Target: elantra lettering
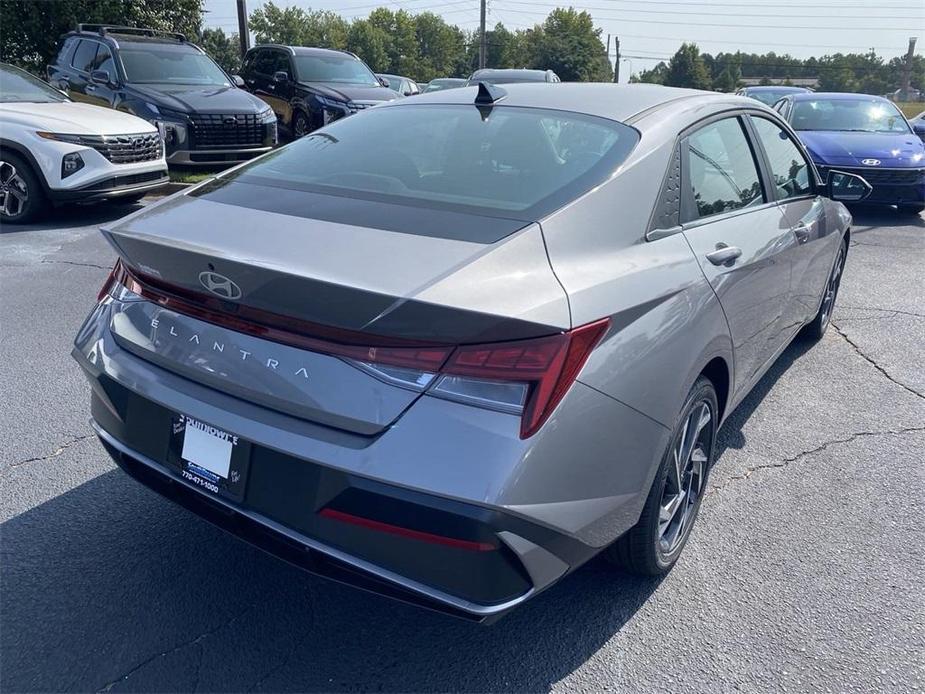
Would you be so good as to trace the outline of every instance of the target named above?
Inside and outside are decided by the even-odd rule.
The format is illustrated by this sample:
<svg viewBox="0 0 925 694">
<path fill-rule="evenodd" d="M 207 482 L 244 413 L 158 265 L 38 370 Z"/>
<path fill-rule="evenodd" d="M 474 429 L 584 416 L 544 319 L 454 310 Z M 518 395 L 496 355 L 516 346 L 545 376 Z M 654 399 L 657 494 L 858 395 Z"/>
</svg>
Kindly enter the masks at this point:
<svg viewBox="0 0 925 694">
<path fill-rule="evenodd" d="M 303 365 L 293 371 L 290 366 L 273 357 L 255 357 L 253 352 L 235 347 L 234 348 L 240 355 L 242 362 L 254 357 L 263 364 L 265 368 L 275 371 L 288 372 L 306 379 L 310 378 L 309 373 Z M 201 345 L 202 341 L 199 334 L 193 333 L 186 337 L 177 332 L 176 326 L 170 325 L 166 336 L 183 338 L 186 342 Z M 212 340 L 211 351 L 224 354 L 226 343 L 218 340 Z M 153 329 L 159 329 L 161 325 L 159 318 L 152 318 L 150 324 Z"/>
</svg>

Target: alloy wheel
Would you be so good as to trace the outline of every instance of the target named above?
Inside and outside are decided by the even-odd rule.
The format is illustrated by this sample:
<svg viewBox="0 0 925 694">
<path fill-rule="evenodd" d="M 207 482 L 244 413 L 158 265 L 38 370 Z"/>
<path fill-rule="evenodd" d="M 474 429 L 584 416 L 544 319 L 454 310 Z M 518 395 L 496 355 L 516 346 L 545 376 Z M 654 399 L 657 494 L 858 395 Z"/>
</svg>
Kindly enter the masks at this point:
<svg viewBox="0 0 925 694">
<path fill-rule="evenodd" d="M 296 115 L 293 127 L 295 137 L 300 138 L 304 136 L 308 133 L 308 119 L 302 114 L 300 113 Z"/>
<path fill-rule="evenodd" d="M 27 184 L 12 163 L 0 160 L 0 216 L 7 217 L 16 217 L 22 214 L 28 201 L 29 193 Z"/>
<path fill-rule="evenodd" d="M 660 502 L 657 535 L 658 551 L 663 556 L 669 556 L 682 544 L 691 527 L 703 490 L 713 439 L 715 418 L 708 400 L 701 400 L 692 407 L 677 442 L 673 447 Z"/>
<path fill-rule="evenodd" d="M 845 258 L 845 250 L 843 245 L 840 249 L 827 284 L 821 310 L 821 325 L 825 326 L 828 324 L 835 301 L 839 286 L 840 280 Z"/>
</svg>

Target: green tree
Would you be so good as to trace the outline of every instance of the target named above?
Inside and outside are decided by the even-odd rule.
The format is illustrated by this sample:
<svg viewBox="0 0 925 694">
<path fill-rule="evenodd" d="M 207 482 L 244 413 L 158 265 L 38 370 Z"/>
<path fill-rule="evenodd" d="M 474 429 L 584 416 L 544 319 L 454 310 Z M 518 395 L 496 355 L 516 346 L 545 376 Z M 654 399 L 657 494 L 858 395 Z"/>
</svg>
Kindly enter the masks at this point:
<svg viewBox="0 0 925 694">
<path fill-rule="evenodd" d="M 166 31 L 181 32 L 191 39 L 199 35 L 202 18 L 202 0 L 134 0 L 130 2 L 123 0 L 58 0 L 47 2 L 36 2 L 32 0 L 1 0 L 0 5 L 0 60 L 18 65 L 37 74 L 43 73 L 45 67 L 57 54 L 59 37 L 80 23 L 97 23 L 151 28 Z"/>
<path fill-rule="evenodd" d="M 466 46 L 466 38 L 464 32 L 457 27 L 448 25 L 441 17 L 430 12 L 424 12 L 413 16 L 417 46 L 417 63 L 413 77 L 422 81 L 428 81 L 434 78 L 455 75 L 465 60 Z"/>
<path fill-rule="evenodd" d="M 359 19 L 352 23 L 348 32 L 348 48 L 355 53 L 375 72 L 386 72 L 389 67 L 389 57 L 387 49 L 390 39 L 387 33 L 380 28 L 373 25 L 366 19 Z"/>
<path fill-rule="evenodd" d="M 221 28 L 206 28 L 202 32 L 199 42 L 200 46 L 228 73 L 233 74 L 239 70 L 241 61 L 239 41 L 237 34 L 226 35 Z"/>
<path fill-rule="evenodd" d="M 644 70 L 639 73 L 632 74 L 629 81 L 632 83 L 641 83 L 664 84 L 668 73 L 668 64 L 661 60 L 656 66 L 648 70 Z"/>
<path fill-rule="evenodd" d="M 252 12 L 248 22 L 250 29 L 254 32 L 257 43 L 277 43 L 287 45 L 311 46 L 340 49 L 346 48 L 349 23 L 335 12 L 328 10 L 306 10 L 293 6 L 281 8 L 270 0 L 266 4 Z"/>
<path fill-rule="evenodd" d="M 695 44 L 684 43 L 670 60 L 668 64 L 664 84 L 670 86 L 708 90 L 712 89 L 712 79 L 698 48 Z"/>
<path fill-rule="evenodd" d="M 372 11 L 368 18 L 369 23 L 386 34 L 389 38 L 386 48 L 388 59 L 388 68 L 386 72 L 412 77 L 418 73 L 420 55 L 414 17 L 409 13 L 403 10 L 393 11 L 383 6 Z"/>
<path fill-rule="evenodd" d="M 558 8 L 550 13 L 542 26 L 542 31 L 534 30 L 534 36 L 525 37 L 527 48 L 532 50 L 531 67 L 538 69 L 552 69 L 565 81 L 612 81 L 613 73 L 603 45 L 600 39 L 601 29 L 595 28 L 589 12 Z"/>
</svg>

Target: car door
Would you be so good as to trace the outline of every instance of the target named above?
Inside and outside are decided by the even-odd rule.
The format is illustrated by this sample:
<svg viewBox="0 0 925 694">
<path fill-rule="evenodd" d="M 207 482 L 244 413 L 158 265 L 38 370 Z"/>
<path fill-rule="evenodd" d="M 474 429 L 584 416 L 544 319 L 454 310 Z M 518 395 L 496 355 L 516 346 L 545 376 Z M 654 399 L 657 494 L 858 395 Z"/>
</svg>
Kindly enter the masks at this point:
<svg viewBox="0 0 925 694">
<path fill-rule="evenodd" d="M 109 83 L 98 83 L 88 79 L 85 89 L 86 102 L 96 105 L 110 107 L 115 103 L 115 86 L 119 81 L 119 76 L 117 72 L 113 56 L 108 46 L 102 43 L 98 43 L 96 53 L 89 72 L 100 70 L 107 72 L 109 76 Z"/>
<path fill-rule="evenodd" d="M 790 294 L 790 267 L 787 252 L 796 242 L 781 209 L 768 195 L 760 163 L 740 115 L 731 115 L 699 124 L 681 139 L 682 179 L 681 218 L 683 232 L 716 294 L 726 315 L 734 347 L 735 391 L 748 387 L 781 345 L 780 331 L 783 313 Z"/>
<path fill-rule="evenodd" d="M 80 39 L 71 57 L 70 64 L 62 84 L 70 97 L 76 101 L 87 103 L 93 103 L 93 98 L 87 94 L 87 87 L 89 83 L 89 74 L 95 60 L 98 42 L 88 39 Z"/>
<path fill-rule="evenodd" d="M 773 193 L 779 201 L 796 242 L 791 252 L 792 279 L 791 284 L 791 301 L 786 313 L 791 326 L 795 329 L 812 319 L 816 314 L 838 245 L 842 241 L 836 225 L 831 224 L 826 212 L 828 204 L 817 184 L 812 165 L 792 134 L 778 123 L 764 116 L 752 114 L 749 119 L 767 164 L 773 186 Z"/>
</svg>

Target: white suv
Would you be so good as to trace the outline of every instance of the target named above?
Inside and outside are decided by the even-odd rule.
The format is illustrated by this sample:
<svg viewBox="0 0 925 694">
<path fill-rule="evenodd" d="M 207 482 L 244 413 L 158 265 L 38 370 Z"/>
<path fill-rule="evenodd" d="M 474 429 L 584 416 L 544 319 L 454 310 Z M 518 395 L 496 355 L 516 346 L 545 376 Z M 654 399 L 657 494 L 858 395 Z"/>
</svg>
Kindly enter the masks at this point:
<svg viewBox="0 0 925 694">
<path fill-rule="evenodd" d="M 25 72 L 8 64 L 0 63 L 0 223 L 30 222 L 53 205 L 68 201 L 102 200 L 116 198 L 127 200 L 137 199 L 169 182 L 162 140 L 155 126 L 135 116 L 110 109 L 74 102 L 60 92 Z"/>
</svg>

